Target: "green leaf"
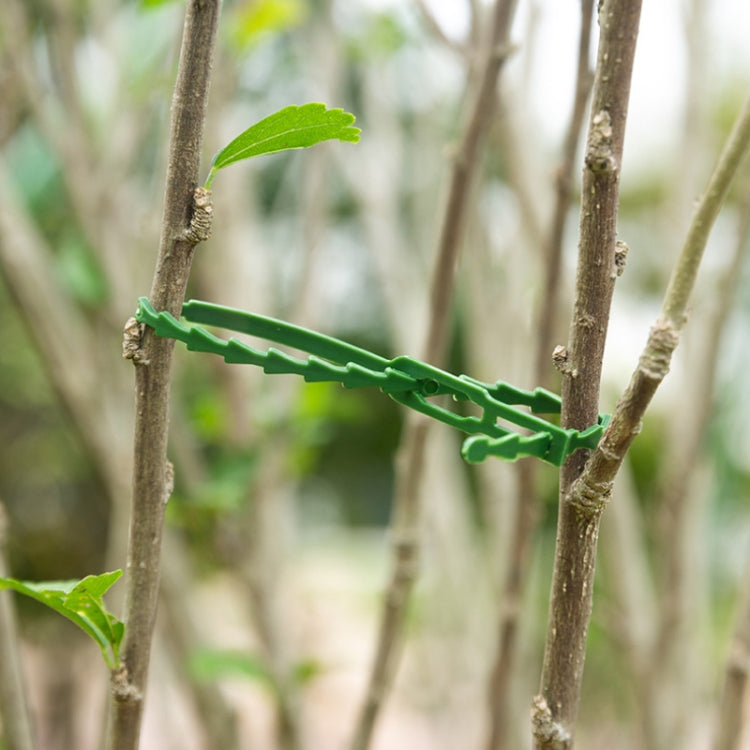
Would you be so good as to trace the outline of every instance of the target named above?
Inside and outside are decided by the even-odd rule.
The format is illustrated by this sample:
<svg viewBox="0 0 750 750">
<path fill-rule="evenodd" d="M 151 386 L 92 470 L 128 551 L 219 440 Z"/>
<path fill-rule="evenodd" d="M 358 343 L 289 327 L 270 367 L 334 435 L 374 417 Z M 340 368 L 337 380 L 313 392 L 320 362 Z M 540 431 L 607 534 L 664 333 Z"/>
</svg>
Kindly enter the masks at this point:
<svg viewBox="0 0 750 750">
<path fill-rule="evenodd" d="M 12 589 L 44 604 L 70 620 L 92 637 L 98 643 L 108 667 L 113 670 L 119 667 L 119 649 L 124 633 L 124 624 L 107 611 L 102 598 L 104 594 L 122 575 L 122 569 L 95 576 L 88 576 L 80 580 L 41 582 L 25 582 L 10 578 L 0 578 L 0 589 Z"/>
<path fill-rule="evenodd" d="M 71 234 L 67 233 L 60 238 L 58 252 L 55 259 L 57 275 L 68 290 L 73 298 L 88 306 L 93 307 L 103 302 L 107 295 L 107 286 L 106 281 L 93 255 L 79 239 Z"/>
<path fill-rule="evenodd" d="M 277 690 L 276 680 L 263 659 L 251 653 L 242 651 L 205 648 L 194 651 L 189 660 L 189 670 L 194 679 L 205 682 L 227 678 L 242 678 L 258 683 L 273 692 Z M 300 686 L 305 686 L 325 671 L 322 665 L 316 659 L 305 659 L 292 666 L 290 675 L 294 683 Z"/>
<path fill-rule="evenodd" d="M 307 7 L 302 0 L 254 0 L 234 8 L 229 21 L 228 32 L 233 43 L 241 50 L 250 48 L 258 41 L 268 35 L 285 31 L 302 22 L 307 14 Z"/>
<path fill-rule="evenodd" d="M 141 6 L 144 8 L 153 8 L 175 1 L 173 0 L 141 0 Z"/>
<path fill-rule="evenodd" d="M 325 672 L 325 668 L 318 660 L 310 658 L 311 659 L 305 659 L 293 665 L 292 670 L 292 674 L 294 682 L 299 685 L 304 686 L 308 684 L 313 680 Z"/>
<path fill-rule="evenodd" d="M 263 659 L 253 654 L 241 651 L 213 649 L 208 648 L 198 650 L 191 655 L 189 666 L 190 672 L 195 679 L 205 682 L 230 677 L 238 677 L 259 683 L 271 690 L 275 690 L 275 681 Z"/>
<path fill-rule="evenodd" d="M 251 126 L 215 155 L 205 187 L 209 188 L 216 172 L 221 169 L 235 162 L 256 156 L 294 149 L 306 148 L 327 140 L 337 139 L 341 141 L 358 142 L 361 130 L 353 126 L 355 116 L 340 109 L 327 109 L 323 103 L 309 103 L 301 106 L 294 105 L 286 107 Z"/>
</svg>

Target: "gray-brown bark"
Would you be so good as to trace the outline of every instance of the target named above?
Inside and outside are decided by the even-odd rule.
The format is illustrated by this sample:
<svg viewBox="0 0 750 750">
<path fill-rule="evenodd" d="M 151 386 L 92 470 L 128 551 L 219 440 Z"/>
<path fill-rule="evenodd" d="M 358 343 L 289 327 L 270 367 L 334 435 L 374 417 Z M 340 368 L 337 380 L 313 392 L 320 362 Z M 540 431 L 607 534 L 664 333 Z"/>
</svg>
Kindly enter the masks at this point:
<svg viewBox="0 0 750 750">
<path fill-rule="evenodd" d="M 682 251 L 670 279 L 660 317 L 652 327 L 646 347 L 597 449 L 592 454 L 579 477 L 572 482 L 560 503 L 572 510 L 570 531 L 587 543 L 573 575 L 559 582 L 560 593 L 567 596 L 575 583 L 577 596 L 571 601 L 583 603 L 590 610 L 595 548 L 599 517 L 611 494 L 613 481 L 633 440 L 640 430 L 640 423 L 657 388 L 668 372 L 672 354 L 678 343 L 680 332 L 685 323 L 687 307 L 710 231 L 729 190 L 730 185 L 750 147 L 750 100 L 747 100 L 712 174 L 707 188 L 695 211 Z M 563 698 L 572 698 L 564 684 L 558 684 L 557 692 L 542 693 L 535 702 L 535 736 L 540 747 L 570 747 L 572 742 L 572 725 L 562 721 Z M 589 618 L 581 623 L 581 605 L 551 612 L 550 629 L 560 628 L 567 636 L 570 625 L 568 618 L 577 619 L 584 630 Z M 584 639 L 573 642 L 574 650 L 561 648 L 560 666 L 571 665 L 582 672 Z M 555 630 L 555 640 L 560 638 L 560 630 Z M 582 573 L 592 577 L 581 578 Z M 549 686 L 543 682 L 543 690 Z"/>
<path fill-rule="evenodd" d="M 9 750 L 34 750 L 35 746 L 30 720 L 20 660 L 18 631 L 15 608 L 10 590 L 0 593 L 0 667 L 0 716 L 2 720 L 3 738 Z M 4 506 L 0 501 L 0 576 L 7 577 L 6 548 L 7 519 Z"/>
<path fill-rule="evenodd" d="M 532 539 L 539 514 L 537 494 L 537 464 L 529 459 L 520 461 L 517 468 L 518 488 L 511 551 L 502 594 L 497 653 L 489 685 L 490 730 L 487 745 L 488 750 L 501 749 L 507 741 L 513 668 L 518 650 L 518 623 L 521 612 L 520 604 L 525 585 Z M 552 219 L 544 250 L 544 287 L 541 297 L 534 356 L 534 385 L 544 385 L 548 379 L 554 331 L 553 321 L 559 307 L 559 279 L 562 263 L 563 237 L 571 202 L 574 166 L 592 80 L 589 60 L 594 0 L 583 0 L 581 6 L 581 26 L 579 38 L 576 85 L 572 109 L 563 147 L 563 153 L 556 181 L 557 190 Z"/>
<path fill-rule="evenodd" d="M 600 36 L 583 179 L 576 295 L 571 325 L 567 362 L 562 376 L 562 426 L 581 430 L 597 422 L 602 359 L 616 271 L 615 264 L 619 180 L 630 86 L 640 15 L 641 0 L 605 0 L 599 10 Z M 593 580 L 600 516 L 605 503 L 600 496 L 570 496 L 569 491 L 587 459 L 587 451 L 578 451 L 567 460 L 560 472 L 560 495 L 556 552 L 540 695 L 535 698 L 533 713 L 533 733 L 537 749 L 570 748 L 573 744 L 585 655 L 585 645 L 592 604 Z"/>
<path fill-rule="evenodd" d="M 146 329 L 141 342 L 142 351 L 136 361 L 136 412 L 133 493 L 127 573 L 128 581 L 125 608 L 126 633 L 122 648 L 122 666 L 112 675 L 112 699 L 108 746 L 112 750 L 132 750 L 138 746 L 152 637 L 158 598 L 161 539 L 165 506 L 172 489 L 171 466 L 167 460 L 168 407 L 174 341 L 159 339 Z M 182 47 L 172 107 L 172 125 L 161 238 L 150 298 L 155 308 L 179 316 L 184 298 L 194 248 L 198 238 L 189 235 L 199 168 L 204 123 L 220 5 L 220 0 L 190 0 L 187 7 Z"/>
<path fill-rule="evenodd" d="M 496 89 L 499 73 L 509 53 L 508 38 L 516 4 L 515 0 L 498 0 L 493 8 L 483 67 L 470 106 L 451 174 L 447 202 L 442 219 L 431 289 L 429 322 L 423 350 L 423 359 L 438 365 L 442 363 L 448 343 L 451 303 L 457 259 L 461 248 L 467 209 L 481 150 L 491 123 L 496 99 Z M 376 647 L 376 651 L 365 697 L 356 725 L 352 747 L 356 750 L 364 750 L 369 746 L 376 720 L 392 682 L 401 646 L 404 616 L 418 568 L 419 546 L 418 539 L 421 510 L 420 489 L 425 458 L 428 424 L 422 416 L 410 413 L 406 420 L 397 465 L 392 529 L 394 558 L 392 576 L 389 582 Z"/>
</svg>

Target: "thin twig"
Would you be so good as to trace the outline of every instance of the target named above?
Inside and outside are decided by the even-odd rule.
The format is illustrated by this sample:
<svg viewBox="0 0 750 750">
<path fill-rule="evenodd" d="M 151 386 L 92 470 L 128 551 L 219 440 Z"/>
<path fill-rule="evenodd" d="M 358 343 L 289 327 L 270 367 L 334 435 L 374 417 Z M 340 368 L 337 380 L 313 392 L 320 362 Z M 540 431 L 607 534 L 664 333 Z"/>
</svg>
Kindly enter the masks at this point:
<svg viewBox="0 0 750 750">
<path fill-rule="evenodd" d="M 425 360 L 438 364 L 443 361 L 448 341 L 450 311 L 456 264 L 462 240 L 467 208 L 479 159 L 479 154 L 492 120 L 499 74 L 509 52 L 509 32 L 516 4 L 516 0 L 498 0 L 494 6 L 484 63 L 452 169 L 447 204 L 443 215 L 431 288 L 429 327 L 423 351 Z M 376 720 L 393 679 L 401 644 L 405 612 L 417 573 L 419 520 L 421 515 L 420 490 L 424 465 L 428 425 L 425 419 L 411 413 L 406 419 L 402 441 L 397 458 L 396 485 L 392 526 L 394 555 L 392 576 L 387 589 L 374 660 L 365 697 L 356 726 L 352 747 L 356 750 L 364 750 L 369 746 Z"/>
<path fill-rule="evenodd" d="M 746 693 L 748 673 L 750 669 L 750 577 L 746 573 L 744 587 L 740 593 L 741 599 L 727 661 L 718 723 L 714 743 L 714 750 L 735 750 L 739 747 L 740 731 L 742 727 L 744 697 Z M 750 175 L 745 167 L 744 198 L 738 209 L 740 221 L 733 260 L 724 275 L 719 293 L 720 305 L 713 325 L 709 326 L 710 332 L 723 331 L 740 277 L 740 272 L 747 253 L 750 235 Z M 713 391 L 713 382 L 715 378 L 719 344 L 722 337 L 711 335 L 709 345 L 710 349 L 705 361 L 713 363 L 704 386 L 710 395 Z M 706 409 L 701 432 L 705 431 L 708 414 Z"/>
<path fill-rule="evenodd" d="M 10 590 L 0 593 L 0 667 L 0 717 L 2 721 L 3 739 L 8 750 L 34 750 L 35 744 L 29 714 L 20 661 L 18 632 L 15 609 Z M 0 576 L 4 577 L 8 575 L 6 559 L 6 542 L 7 518 L 4 506 L 0 501 Z"/>
<path fill-rule="evenodd" d="M 165 614 L 166 645 L 174 655 L 174 663 L 183 682 L 189 684 L 189 698 L 205 732 L 204 746 L 226 750 L 237 750 L 239 746 L 235 711 L 222 699 L 221 693 L 213 688 L 212 684 L 193 678 L 188 672 L 189 657 L 201 642 L 185 594 L 194 578 L 183 540 L 176 533 L 166 529 L 163 540 L 165 558 L 169 560 L 169 565 L 164 567 L 160 583 L 160 593 Z"/>
<path fill-rule="evenodd" d="M 122 650 L 122 665 L 112 675 L 112 698 L 108 745 L 111 750 L 134 750 L 138 744 L 158 594 L 161 538 L 165 505 L 171 491 L 170 465 L 166 458 L 169 394 L 174 341 L 155 337 L 148 329 L 142 339 L 142 364 L 136 366 L 136 411 L 133 498 L 127 571 L 128 581 L 125 609 L 126 632 Z M 151 291 L 151 302 L 157 310 L 167 310 L 175 316 L 180 314 L 196 241 L 186 235 L 190 225 L 195 189 L 197 183 L 208 91 L 219 16 L 220 0 L 189 0 L 187 7 L 178 74 L 172 105 L 172 122 L 163 219 L 158 259 Z"/>
<path fill-rule="evenodd" d="M 719 719 L 713 744 L 713 750 L 739 750 L 743 723 L 743 711 L 746 701 L 748 678 L 750 671 L 750 566 L 744 576 L 744 587 L 741 593 L 742 600 L 738 612 L 726 667 Z"/>
<path fill-rule="evenodd" d="M 415 0 L 416 5 L 419 10 L 425 24 L 431 34 L 446 47 L 460 56 L 465 59 L 467 56 L 467 47 L 463 44 L 459 44 L 448 36 L 436 18 L 433 12 L 424 0 Z"/>
<path fill-rule="evenodd" d="M 538 516 L 537 485 L 537 463 L 529 459 L 517 462 L 518 490 L 510 554 L 501 597 L 502 612 L 498 634 L 498 649 L 489 685 L 490 731 L 487 744 L 488 750 L 495 750 L 506 746 L 514 660 L 518 649 L 518 624 L 521 611 L 520 601 L 527 577 L 529 551 Z M 553 215 L 545 252 L 545 284 L 540 304 L 541 308 L 537 328 L 534 384 L 544 385 L 551 361 L 552 323 L 560 301 L 558 292 L 564 230 L 570 207 L 573 173 L 580 134 L 584 123 L 586 104 L 593 79 L 589 60 L 594 0 L 582 0 L 576 84 L 572 110 L 563 147 L 563 154 L 556 181 L 557 191 Z"/>
<path fill-rule="evenodd" d="M 569 500 L 580 502 L 598 488 L 607 493 L 626 452 L 639 430 L 640 422 L 647 406 L 660 383 L 667 374 L 672 354 L 678 343 L 679 334 L 687 319 L 686 310 L 709 235 L 734 178 L 750 148 L 750 97 L 741 111 L 710 178 L 708 185 L 695 210 L 680 256 L 672 273 L 659 318 L 652 328 L 647 344 L 625 392 L 619 401 L 610 423 L 580 478 L 571 487 Z"/>
<path fill-rule="evenodd" d="M 113 444 L 113 436 L 107 421 L 101 418 L 104 411 L 112 414 L 112 407 L 102 402 L 96 369 L 90 366 L 90 361 L 75 355 L 85 351 L 94 334 L 85 318 L 65 294 L 51 260 L 53 253 L 37 230 L 19 198 L 13 189 L 5 165 L 0 162 L 0 203 L 3 207 L 0 217 L 0 268 L 7 280 L 10 293 L 24 319 L 58 397 L 73 418 L 74 423 L 106 486 L 122 492 L 127 492 L 127 470 L 123 473 L 120 450 L 128 448 L 124 440 L 122 445 Z M 120 377 L 114 383 L 109 379 L 110 388 L 119 393 Z"/>
<path fill-rule="evenodd" d="M 661 746 L 666 747 L 683 732 L 689 732 L 689 717 L 694 714 L 694 706 L 684 691 L 696 682 L 689 678 L 698 668 L 689 669 L 691 662 L 684 654 L 697 652 L 691 646 L 691 625 L 694 621 L 696 594 L 695 589 L 694 546 L 696 509 L 700 500 L 694 489 L 697 468 L 701 465 L 700 457 L 707 427 L 713 411 L 716 374 L 727 320 L 731 311 L 750 234 L 750 180 L 745 179 L 743 200 L 738 209 L 739 225 L 732 259 L 717 284 L 716 308 L 704 325 L 705 342 L 690 369 L 687 398 L 693 408 L 675 416 L 672 435 L 667 448 L 666 468 L 659 480 L 660 496 L 658 531 L 663 563 L 660 591 L 660 621 L 649 664 L 652 671 L 651 685 L 666 699 L 675 694 L 675 679 L 683 688 L 683 700 L 669 702 L 677 711 L 670 717 L 662 710 Z M 746 168 L 745 178 L 750 178 Z M 693 643 L 697 633 L 693 631 Z"/>
<path fill-rule="evenodd" d="M 555 334 L 553 323 L 559 312 L 559 295 L 564 235 L 571 204 L 574 171 L 577 159 L 578 144 L 585 117 L 587 103 L 593 80 L 593 76 L 589 61 L 594 0 L 581 0 L 581 26 L 578 49 L 577 74 L 573 106 L 563 146 L 563 156 L 556 175 L 556 195 L 551 226 L 544 253 L 544 284 L 541 296 L 541 308 L 537 325 L 538 337 L 535 361 L 535 385 L 543 385 L 548 381 Z"/>
<path fill-rule="evenodd" d="M 45 36 L 55 87 L 55 96 L 49 96 L 47 80 L 30 52 L 36 49 L 31 36 L 35 10 L 29 9 L 28 4 L 10 1 L 2 4 L 2 25 L 14 33 L 5 35 L 4 42 L 11 52 L 9 59 L 14 75 L 20 83 L 25 101 L 46 142 L 62 165 L 61 174 L 66 186 L 66 194 L 79 225 L 91 246 L 99 249 L 98 262 L 107 280 L 111 298 L 109 308 L 122 312 L 124 304 L 130 304 L 127 286 L 120 281 L 131 276 L 129 254 L 122 252 L 123 233 L 132 231 L 132 213 L 107 204 L 112 191 L 109 186 L 127 184 L 123 174 L 114 171 L 109 152 L 116 151 L 121 160 L 120 166 L 130 165 L 134 162 L 133 151 L 138 144 L 128 139 L 117 138 L 118 149 L 103 149 L 107 154 L 101 157 L 91 146 L 95 139 L 83 106 L 73 64 L 75 58 L 76 26 L 72 9 L 50 5 L 46 11 L 51 16 L 50 29 Z M 121 220 L 119 215 L 125 215 L 128 220 Z"/>
<path fill-rule="evenodd" d="M 562 423 L 566 428 L 583 429 L 597 422 L 602 359 L 615 276 L 615 248 L 620 169 L 634 56 L 640 17 L 641 0 L 605 0 L 599 9 L 600 37 L 583 178 L 576 297 L 571 325 L 568 358 L 562 380 Z M 537 750 L 572 748 L 584 663 L 586 638 L 591 609 L 595 554 L 602 506 L 572 499 L 568 490 L 579 474 L 587 458 L 587 451 L 578 451 L 567 460 L 560 473 L 560 496 L 556 552 L 540 695 L 533 702 L 533 732 Z"/>
</svg>

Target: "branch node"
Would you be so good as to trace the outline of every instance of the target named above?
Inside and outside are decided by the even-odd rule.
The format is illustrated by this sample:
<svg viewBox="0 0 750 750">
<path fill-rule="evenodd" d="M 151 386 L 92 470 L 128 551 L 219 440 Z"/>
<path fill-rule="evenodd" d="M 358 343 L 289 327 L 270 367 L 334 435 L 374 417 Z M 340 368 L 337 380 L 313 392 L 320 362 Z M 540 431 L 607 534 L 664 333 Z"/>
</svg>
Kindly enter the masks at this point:
<svg viewBox="0 0 750 750">
<path fill-rule="evenodd" d="M 588 472 L 584 472 L 579 479 L 574 482 L 568 494 L 568 502 L 586 518 L 601 514 L 611 498 L 613 486 L 613 481 L 593 481 Z"/>
<path fill-rule="evenodd" d="M 576 379 L 578 373 L 577 369 L 571 367 L 568 361 L 569 357 L 568 349 L 563 345 L 557 345 L 554 349 L 552 355 L 552 363 L 555 369 L 564 374 Z"/>
<path fill-rule="evenodd" d="M 139 324 L 135 317 L 130 317 L 126 322 L 123 331 L 122 358 L 132 360 L 134 365 L 139 366 L 147 366 L 149 362 L 141 345 L 145 327 L 143 324 Z"/>
<path fill-rule="evenodd" d="M 130 675 L 126 665 L 122 664 L 119 668 L 113 671 L 111 677 L 111 688 L 113 697 L 116 702 L 138 702 L 142 701 L 142 696 L 139 690 L 133 684 L 130 679 Z"/>
<path fill-rule="evenodd" d="M 615 249 L 615 273 L 617 277 L 621 276 L 625 270 L 627 258 L 629 251 L 629 246 L 623 241 L 617 239 Z"/>
<path fill-rule="evenodd" d="M 554 718 L 545 698 L 541 694 L 533 697 L 531 711 L 532 733 L 537 742 L 552 750 L 564 747 L 571 739 L 570 733 L 558 722 Z"/>
<path fill-rule="evenodd" d="M 668 373 L 672 354 L 679 342 L 679 333 L 672 323 L 662 318 L 657 321 L 651 329 L 647 345 L 642 354 L 639 363 L 639 369 L 644 377 L 661 382 Z"/>
<path fill-rule="evenodd" d="M 210 238 L 211 232 L 213 216 L 213 209 L 210 190 L 200 186 L 195 188 L 193 199 L 193 213 L 191 218 L 189 227 L 183 232 L 182 238 L 193 244 L 197 244 Z"/>
<path fill-rule="evenodd" d="M 617 163 L 613 152 L 611 119 L 609 113 L 606 109 L 602 109 L 594 115 L 591 126 L 585 158 L 585 165 L 593 172 L 598 174 L 613 173 L 617 170 Z"/>
</svg>

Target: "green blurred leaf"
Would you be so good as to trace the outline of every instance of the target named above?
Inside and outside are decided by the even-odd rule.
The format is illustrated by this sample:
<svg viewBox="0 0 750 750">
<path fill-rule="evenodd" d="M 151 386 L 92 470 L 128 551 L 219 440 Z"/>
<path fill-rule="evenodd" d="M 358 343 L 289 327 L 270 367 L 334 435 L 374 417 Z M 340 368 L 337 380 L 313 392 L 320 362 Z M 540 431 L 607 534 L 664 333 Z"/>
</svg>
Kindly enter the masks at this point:
<svg viewBox="0 0 750 750">
<path fill-rule="evenodd" d="M 100 269 L 91 254 L 83 243 L 71 236 L 66 236 L 60 244 L 57 255 L 55 260 L 59 277 L 73 297 L 84 304 L 94 306 L 104 301 L 107 295 L 107 284 Z"/>
<path fill-rule="evenodd" d="M 119 649 L 124 633 L 124 624 L 107 611 L 102 598 L 104 594 L 123 574 L 120 569 L 96 576 L 88 576 L 81 580 L 36 582 L 25 582 L 10 578 L 0 578 L 0 589 L 11 589 L 30 597 L 54 610 L 74 623 L 96 641 L 109 668 L 116 669 L 119 665 Z"/>
<path fill-rule="evenodd" d="M 215 390 L 204 392 L 191 399 L 190 414 L 191 427 L 197 436 L 206 441 L 220 441 L 226 433 L 228 422 L 228 417 L 226 405 L 222 395 Z"/>
<path fill-rule="evenodd" d="M 171 2 L 175 2 L 175 0 L 140 0 L 141 7 L 146 8 L 155 8 L 166 4 Z"/>
<path fill-rule="evenodd" d="M 252 0 L 243 4 L 232 13 L 228 29 L 232 42 L 239 48 L 248 48 L 261 38 L 269 34 L 282 32 L 300 23 L 306 15 L 306 5 L 300 0 Z"/>
<path fill-rule="evenodd" d="M 240 450 L 224 452 L 214 456 L 211 462 L 210 475 L 203 485 L 199 487 L 193 499 L 201 508 L 218 512 L 234 512 L 247 504 L 250 491 L 257 468 L 254 455 L 248 452 Z"/>
<path fill-rule="evenodd" d="M 200 681 L 208 681 L 226 678 L 238 677 L 262 684 L 266 688 L 272 691 L 277 689 L 276 680 L 261 657 L 244 651 L 213 649 L 199 649 L 191 655 L 189 666 L 191 676 Z M 319 661 L 312 659 L 305 659 L 292 666 L 291 677 L 297 685 L 304 686 L 324 671 Z"/>
<path fill-rule="evenodd" d="M 295 683 L 301 686 L 305 686 L 325 671 L 323 665 L 317 660 L 310 658 L 301 661 L 293 665 L 292 670 L 293 679 Z"/>
<path fill-rule="evenodd" d="M 202 649 L 192 653 L 189 666 L 190 672 L 195 679 L 201 681 L 210 681 L 228 677 L 239 677 L 260 683 L 271 690 L 275 690 L 275 682 L 272 675 L 263 660 L 259 657 L 243 651 L 212 649 Z"/>
<path fill-rule="evenodd" d="M 216 172 L 221 169 L 235 162 L 256 156 L 309 147 L 321 142 L 334 139 L 351 142 L 358 142 L 361 130 L 353 126 L 355 116 L 340 109 L 327 109 L 324 103 L 309 103 L 301 106 L 292 105 L 282 109 L 251 126 L 216 154 L 205 187 L 209 188 Z"/>
<path fill-rule="evenodd" d="M 355 61 L 380 61 L 389 58 L 405 46 L 409 41 L 409 34 L 400 19 L 398 13 L 391 11 L 371 13 L 360 30 L 348 40 L 347 49 L 349 57 Z"/>
</svg>

